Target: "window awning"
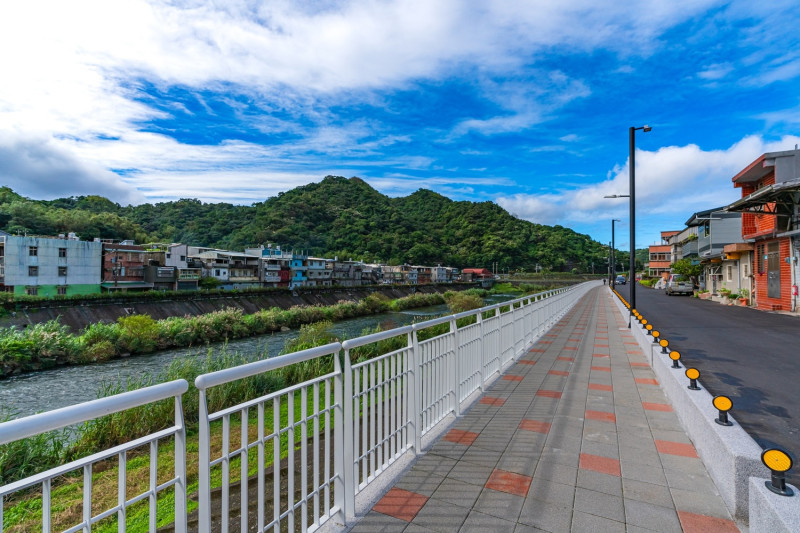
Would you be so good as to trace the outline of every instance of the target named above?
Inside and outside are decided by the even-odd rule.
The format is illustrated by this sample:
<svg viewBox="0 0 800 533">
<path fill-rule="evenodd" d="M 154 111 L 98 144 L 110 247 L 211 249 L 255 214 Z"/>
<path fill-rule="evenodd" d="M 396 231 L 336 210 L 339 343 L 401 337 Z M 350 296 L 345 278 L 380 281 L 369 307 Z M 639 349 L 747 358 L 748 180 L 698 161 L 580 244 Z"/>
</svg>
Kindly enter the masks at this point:
<svg viewBox="0 0 800 533">
<path fill-rule="evenodd" d="M 775 215 L 782 214 L 792 214 L 793 206 L 800 202 L 800 177 L 793 180 L 766 186 L 739 200 L 727 206 L 724 210 L 731 212 L 746 212 Z"/>
</svg>

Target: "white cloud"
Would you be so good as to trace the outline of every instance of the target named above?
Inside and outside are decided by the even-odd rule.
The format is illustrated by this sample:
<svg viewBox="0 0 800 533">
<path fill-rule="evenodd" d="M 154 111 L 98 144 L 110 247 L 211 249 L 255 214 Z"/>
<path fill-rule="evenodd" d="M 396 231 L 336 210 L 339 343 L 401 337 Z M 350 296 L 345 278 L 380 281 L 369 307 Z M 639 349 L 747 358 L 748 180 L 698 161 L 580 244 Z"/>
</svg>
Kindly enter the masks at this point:
<svg viewBox="0 0 800 533">
<path fill-rule="evenodd" d="M 11 136 L 0 132 L 0 183 L 10 187 L 19 194 L 37 199 L 52 199 L 60 197 L 76 195 L 101 195 L 124 205 L 142 203 L 145 197 L 133 187 L 123 182 L 118 175 L 96 164 L 75 158 L 73 154 L 64 150 L 51 140 L 46 138 L 28 138 L 20 136 Z"/>
<path fill-rule="evenodd" d="M 636 150 L 636 195 L 637 221 L 660 224 L 662 229 L 672 229 L 680 225 L 694 212 L 727 204 L 742 196 L 740 190 L 734 188 L 730 179 L 764 152 L 792 149 L 800 137 L 786 136 L 778 141 L 768 142 L 757 136 L 748 136 L 725 150 L 704 151 L 696 145 L 663 147 L 655 152 Z M 603 225 L 612 218 L 627 218 L 628 199 L 608 199 L 603 196 L 629 193 L 629 173 L 627 163 L 612 170 L 608 179 L 586 186 L 561 190 L 543 195 L 521 194 L 497 197 L 497 203 L 518 216 L 537 223 L 562 225 L 591 224 L 601 220 Z"/>
</svg>

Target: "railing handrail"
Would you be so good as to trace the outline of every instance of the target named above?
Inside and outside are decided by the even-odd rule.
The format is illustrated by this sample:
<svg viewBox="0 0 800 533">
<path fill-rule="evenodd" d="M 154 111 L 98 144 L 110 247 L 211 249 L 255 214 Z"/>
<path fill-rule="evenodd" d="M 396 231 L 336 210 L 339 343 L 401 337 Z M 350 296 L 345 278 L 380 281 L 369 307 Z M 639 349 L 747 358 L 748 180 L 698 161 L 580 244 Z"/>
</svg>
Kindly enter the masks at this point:
<svg viewBox="0 0 800 533">
<path fill-rule="evenodd" d="M 412 325 L 404 326 L 363 336 L 353 339 L 349 339 L 342 342 L 342 348 L 347 350 L 375 342 L 388 339 L 397 336 L 408 333 L 412 331 Z"/>
<path fill-rule="evenodd" d="M 195 380 L 195 388 L 203 390 L 235 380 L 253 376 L 265 372 L 273 370 L 289 365 L 298 363 L 324 355 L 338 352 L 343 347 L 339 341 L 321 346 L 254 362 L 231 368 L 221 370 L 198 376 Z"/>
<path fill-rule="evenodd" d="M 0 424 L 0 445 L 30 437 L 42 433 L 63 428 L 75 424 L 83 422 L 157 401 L 182 395 L 188 390 L 188 382 L 182 379 L 172 381 L 86 402 L 5 422 Z"/>
</svg>

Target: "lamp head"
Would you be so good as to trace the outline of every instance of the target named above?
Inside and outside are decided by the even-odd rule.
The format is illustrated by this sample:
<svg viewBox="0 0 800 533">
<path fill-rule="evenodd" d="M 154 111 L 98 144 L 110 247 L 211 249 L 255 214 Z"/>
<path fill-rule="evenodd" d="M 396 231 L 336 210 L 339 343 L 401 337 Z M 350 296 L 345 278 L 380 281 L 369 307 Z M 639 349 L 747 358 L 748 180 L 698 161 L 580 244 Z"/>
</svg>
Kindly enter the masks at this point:
<svg viewBox="0 0 800 533">
<path fill-rule="evenodd" d="M 643 128 L 643 132 L 650 132 L 652 128 L 648 125 L 644 125 Z"/>
</svg>

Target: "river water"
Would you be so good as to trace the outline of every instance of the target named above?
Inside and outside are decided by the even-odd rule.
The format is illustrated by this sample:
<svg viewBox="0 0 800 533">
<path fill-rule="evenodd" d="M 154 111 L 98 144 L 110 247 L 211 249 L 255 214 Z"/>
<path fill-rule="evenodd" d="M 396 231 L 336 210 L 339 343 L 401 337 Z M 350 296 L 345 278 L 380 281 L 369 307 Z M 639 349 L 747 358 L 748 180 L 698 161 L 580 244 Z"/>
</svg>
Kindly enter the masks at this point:
<svg viewBox="0 0 800 533">
<path fill-rule="evenodd" d="M 0 411 L 7 410 L 13 413 L 15 418 L 96 399 L 101 383 L 125 382 L 128 378 L 149 374 L 155 376 L 167 368 L 175 358 L 206 357 L 210 348 L 218 354 L 222 344 L 168 350 L 148 355 L 113 360 L 105 363 L 81 366 L 71 366 L 19 375 L 0 381 Z M 378 325 L 391 328 L 431 319 L 449 313 L 446 305 L 434 306 L 349 319 L 334 323 L 331 331 L 342 340 L 361 336 L 366 329 L 372 329 Z M 278 355 L 286 342 L 299 336 L 299 329 L 275 333 L 227 342 L 227 352 L 247 355 L 266 354 L 269 358 Z M 512 299 L 513 295 L 495 295 L 487 300 L 487 304 Z"/>
</svg>

